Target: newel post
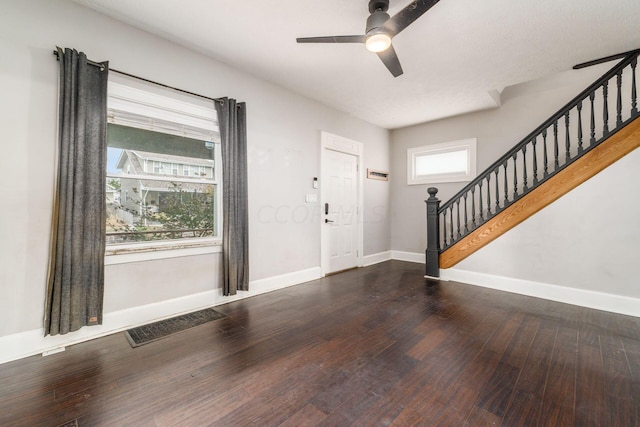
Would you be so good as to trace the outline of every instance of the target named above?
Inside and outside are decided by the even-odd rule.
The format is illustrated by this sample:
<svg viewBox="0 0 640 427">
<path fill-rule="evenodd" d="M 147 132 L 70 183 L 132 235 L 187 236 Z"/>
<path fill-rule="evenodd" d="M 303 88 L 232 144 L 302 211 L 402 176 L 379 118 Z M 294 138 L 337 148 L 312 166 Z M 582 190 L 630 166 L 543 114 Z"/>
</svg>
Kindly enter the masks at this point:
<svg viewBox="0 0 640 427">
<path fill-rule="evenodd" d="M 426 276 L 437 278 L 439 278 L 439 217 L 438 212 L 440 201 L 436 196 L 438 189 L 434 187 L 426 189 L 430 196 L 426 201 L 427 209 L 427 238 L 426 261 Z"/>
</svg>

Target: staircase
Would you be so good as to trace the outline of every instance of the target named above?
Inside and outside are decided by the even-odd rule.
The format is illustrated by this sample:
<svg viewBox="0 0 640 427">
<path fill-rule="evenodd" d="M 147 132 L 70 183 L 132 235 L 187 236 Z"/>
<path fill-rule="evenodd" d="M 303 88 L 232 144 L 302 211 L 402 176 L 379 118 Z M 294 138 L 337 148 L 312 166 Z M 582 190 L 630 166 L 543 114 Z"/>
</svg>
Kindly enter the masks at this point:
<svg viewBox="0 0 640 427">
<path fill-rule="evenodd" d="M 427 220 L 426 276 L 439 278 L 439 269 L 451 267 L 509 230 L 640 146 L 640 116 L 637 104 L 636 68 L 640 49 L 625 55 L 624 59 L 534 130 L 444 204 L 437 197 L 437 188 L 428 188 Z"/>
</svg>

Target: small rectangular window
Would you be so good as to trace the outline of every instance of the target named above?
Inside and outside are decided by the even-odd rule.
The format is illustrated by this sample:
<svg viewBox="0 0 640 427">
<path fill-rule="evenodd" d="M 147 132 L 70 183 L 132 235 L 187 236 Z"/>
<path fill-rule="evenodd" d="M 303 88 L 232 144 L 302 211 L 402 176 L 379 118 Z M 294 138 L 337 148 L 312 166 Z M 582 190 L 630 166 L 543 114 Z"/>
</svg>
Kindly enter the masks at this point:
<svg viewBox="0 0 640 427">
<path fill-rule="evenodd" d="M 472 180 L 476 175 L 476 138 L 462 140 L 407 149 L 407 181 L 408 185 L 451 182 L 462 182 Z"/>
</svg>

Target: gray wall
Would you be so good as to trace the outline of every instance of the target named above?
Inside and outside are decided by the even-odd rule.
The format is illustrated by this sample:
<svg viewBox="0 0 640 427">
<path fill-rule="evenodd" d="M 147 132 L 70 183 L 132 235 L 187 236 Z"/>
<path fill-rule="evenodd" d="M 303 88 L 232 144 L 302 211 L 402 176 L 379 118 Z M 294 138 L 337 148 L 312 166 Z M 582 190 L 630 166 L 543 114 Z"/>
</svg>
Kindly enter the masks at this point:
<svg viewBox="0 0 640 427">
<path fill-rule="evenodd" d="M 640 204 L 635 187 L 639 181 L 639 153 L 634 153 L 584 184 L 563 198 L 454 267 L 461 270 L 637 297 L 640 293 L 637 284 L 637 267 L 633 261 L 638 256 L 635 244 L 640 236 L 640 225 L 637 220 Z M 478 172 L 482 171 L 501 155 L 595 80 L 614 64 L 607 64 L 580 71 L 570 71 L 536 81 L 507 88 L 503 93 L 503 105 L 499 108 L 392 131 L 391 163 L 394 174 L 391 199 L 392 213 L 392 250 L 423 253 L 426 246 L 426 227 L 424 201 L 427 185 L 408 186 L 406 182 L 406 148 L 472 137 L 478 137 Z M 438 197 L 445 202 L 462 187 L 464 183 L 435 184 L 440 190 Z"/>
<path fill-rule="evenodd" d="M 3 154 L 0 158 L 0 172 L 4 186 L 0 225 L 0 337 L 41 328 L 48 255 L 56 139 L 58 65 L 52 53 L 55 46 L 72 47 L 85 52 L 95 61 L 109 60 L 111 67 L 211 97 L 228 96 L 248 103 L 251 280 L 263 279 L 316 267 L 320 265 L 320 226 L 315 205 L 305 204 L 305 193 L 312 193 L 312 178 L 319 175 L 320 131 L 324 130 L 364 143 L 364 167 L 388 169 L 389 132 L 234 69 L 199 54 L 98 14 L 66 0 L 3 1 L 0 17 L 0 84 L 0 121 L 3 131 Z M 108 265 L 106 270 L 105 313 L 112 312 L 212 290 L 218 286 L 218 253 L 128 264 Z M 365 255 L 390 250 L 389 187 L 365 179 L 364 197 Z M 277 218 L 265 214 L 269 207 L 280 207 L 281 216 Z"/>
<path fill-rule="evenodd" d="M 636 150 L 625 157 L 482 249 L 456 265 L 457 269 L 607 293 L 631 297 L 640 298 L 638 255 L 637 243 L 640 239 L 640 197 L 637 191 L 637 184 L 640 180 L 640 149 Z"/>
</svg>

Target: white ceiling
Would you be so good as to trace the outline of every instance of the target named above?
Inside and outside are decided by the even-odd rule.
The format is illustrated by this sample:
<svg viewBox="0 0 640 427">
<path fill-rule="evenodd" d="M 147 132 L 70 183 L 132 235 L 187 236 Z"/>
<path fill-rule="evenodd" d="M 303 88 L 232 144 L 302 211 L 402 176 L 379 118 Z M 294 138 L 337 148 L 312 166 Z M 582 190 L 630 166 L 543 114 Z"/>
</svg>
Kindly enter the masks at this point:
<svg viewBox="0 0 640 427">
<path fill-rule="evenodd" d="M 394 79 L 377 57 L 358 44 L 296 44 L 295 37 L 362 34 L 368 14 L 367 0 L 241 0 L 74 0 L 79 3 L 202 53 L 235 67 L 380 126 L 391 129 L 464 113 L 499 106 L 499 94 L 505 87 L 570 69 L 575 64 L 622 52 L 640 48 L 640 0 L 442 0 L 392 41 L 405 73 Z M 391 0 L 389 12 L 391 16 L 408 4 L 410 0 Z"/>
</svg>

